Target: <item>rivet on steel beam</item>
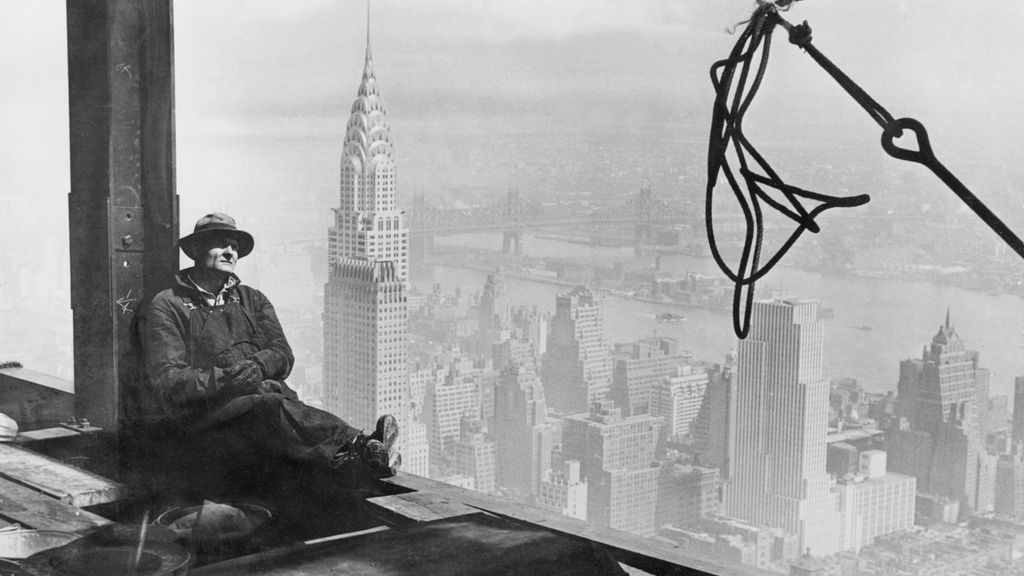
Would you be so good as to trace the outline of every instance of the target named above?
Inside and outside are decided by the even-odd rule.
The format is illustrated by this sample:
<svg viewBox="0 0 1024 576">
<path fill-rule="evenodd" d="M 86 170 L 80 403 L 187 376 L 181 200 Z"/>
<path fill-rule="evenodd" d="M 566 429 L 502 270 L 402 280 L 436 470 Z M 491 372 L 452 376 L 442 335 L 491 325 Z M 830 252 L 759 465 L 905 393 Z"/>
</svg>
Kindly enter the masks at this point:
<svg viewBox="0 0 1024 576">
<path fill-rule="evenodd" d="M 122 245 L 127 248 L 131 246 L 132 245 L 134 241 L 133 237 L 129 234 L 122 237 L 121 242 L 122 240 Z"/>
</svg>

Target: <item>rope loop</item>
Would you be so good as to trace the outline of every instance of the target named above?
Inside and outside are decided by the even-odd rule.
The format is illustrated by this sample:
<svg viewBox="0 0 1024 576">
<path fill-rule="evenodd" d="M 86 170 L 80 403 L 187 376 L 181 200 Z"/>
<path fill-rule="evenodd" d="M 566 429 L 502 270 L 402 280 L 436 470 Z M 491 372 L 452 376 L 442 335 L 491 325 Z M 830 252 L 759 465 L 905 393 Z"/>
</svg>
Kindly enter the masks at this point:
<svg viewBox="0 0 1024 576">
<path fill-rule="evenodd" d="M 885 152 L 896 159 L 928 165 L 935 160 L 926 129 L 920 122 L 912 118 L 901 118 L 892 122 L 883 132 L 881 140 L 882 146 Z M 905 130 L 913 133 L 919 149 L 915 150 L 897 145 L 896 140 L 903 136 Z"/>
<path fill-rule="evenodd" d="M 778 13 L 797 0 L 770 2 L 758 0 L 758 5 L 745 26 L 728 57 L 713 64 L 710 77 L 716 93 L 708 151 L 708 175 L 705 207 L 706 229 L 711 254 L 722 271 L 734 283 L 733 302 L 733 328 L 739 338 L 745 338 L 749 332 L 756 283 L 776 265 L 804 232 L 816 233 L 821 230 L 816 218 L 825 210 L 858 206 L 868 202 L 868 195 L 841 197 L 814 192 L 787 183 L 773 168 L 743 131 L 743 120 L 760 87 L 766 73 L 773 30 L 777 24 L 787 29 L 791 28 Z M 714 202 L 716 191 L 732 198 L 742 214 L 746 229 L 738 262 L 727 262 L 718 245 L 715 230 Z M 763 250 L 765 227 L 764 212 L 769 209 L 789 219 L 794 228 L 773 251 Z M 810 49 L 810 27 L 805 24 L 797 34 Z"/>
</svg>

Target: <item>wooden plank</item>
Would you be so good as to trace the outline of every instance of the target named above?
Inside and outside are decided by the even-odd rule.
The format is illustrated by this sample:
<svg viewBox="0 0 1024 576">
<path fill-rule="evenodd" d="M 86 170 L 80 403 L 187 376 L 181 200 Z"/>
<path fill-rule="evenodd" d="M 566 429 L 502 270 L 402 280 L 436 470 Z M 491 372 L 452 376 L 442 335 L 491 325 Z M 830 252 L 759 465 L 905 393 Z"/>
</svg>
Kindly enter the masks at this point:
<svg viewBox="0 0 1024 576">
<path fill-rule="evenodd" d="M 21 444 L 80 436 L 80 432 L 75 431 L 63 426 L 47 428 L 19 433 L 14 442 L 17 444 Z"/>
<path fill-rule="evenodd" d="M 404 520 L 418 522 L 430 521 L 476 513 L 478 511 L 466 506 L 460 501 L 427 492 L 413 492 L 409 493 L 367 499 L 366 503 L 376 508 L 375 512 L 379 512 L 382 517 L 390 521 L 397 520 L 399 524 Z"/>
<path fill-rule="evenodd" d="M 109 503 L 124 497 L 127 491 L 125 486 L 84 470 L 20 447 L 7 444 L 0 444 L 0 476 L 15 482 L 41 491 L 65 503 L 78 507 Z"/>
<path fill-rule="evenodd" d="M 18 424 L 21 432 L 42 428 L 55 426 L 74 415 L 74 387 L 73 382 L 23 368 L 0 368 L 0 411 L 14 419 Z"/>
<path fill-rule="evenodd" d="M 110 521 L 100 516 L 77 508 L 31 489 L 0 478 L 0 517 L 3 521 L 17 523 L 23 527 L 35 529 L 80 532 L 110 523 Z"/>
</svg>

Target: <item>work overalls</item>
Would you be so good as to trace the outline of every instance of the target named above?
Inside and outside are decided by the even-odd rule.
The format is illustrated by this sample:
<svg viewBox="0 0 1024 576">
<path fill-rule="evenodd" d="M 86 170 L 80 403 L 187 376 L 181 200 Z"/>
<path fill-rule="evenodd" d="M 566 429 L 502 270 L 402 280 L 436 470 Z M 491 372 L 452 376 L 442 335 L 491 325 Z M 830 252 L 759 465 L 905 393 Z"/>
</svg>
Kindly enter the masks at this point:
<svg viewBox="0 0 1024 576">
<path fill-rule="evenodd" d="M 189 423 L 194 439 L 230 463 L 238 459 L 242 461 L 269 456 L 329 468 L 335 454 L 347 446 L 361 431 L 330 413 L 307 405 L 298 400 L 296 393 L 281 382 L 282 393 L 245 394 L 232 397 L 227 395 L 212 401 L 195 422 Z M 208 306 L 190 299 L 185 303 L 189 310 L 187 344 L 192 366 L 209 370 L 229 367 L 240 361 L 249 359 L 261 349 L 262 337 L 253 311 L 244 305 L 237 290 L 230 290 L 223 305 Z"/>
</svg>

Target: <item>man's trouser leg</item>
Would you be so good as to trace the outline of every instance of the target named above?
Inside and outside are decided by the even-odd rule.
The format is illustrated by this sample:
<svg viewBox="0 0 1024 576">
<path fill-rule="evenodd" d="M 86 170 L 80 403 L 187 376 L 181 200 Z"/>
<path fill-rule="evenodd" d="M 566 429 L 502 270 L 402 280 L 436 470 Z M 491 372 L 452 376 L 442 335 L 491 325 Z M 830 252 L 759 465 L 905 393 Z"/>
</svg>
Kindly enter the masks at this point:
<svg viewBox="0 0 1024 576">
<path fill-rule="evenodd" d="M 337 452 L 348 445 L 362 431 L 351 426 L 341 419 L 327 412 L 279 394 L 244 395 L 231 400 L 208 415 L 198 427 L 197 432 L 201 437 L 205 432 L 211 432 L 213 436 L 229 435 L 268 455 L 325 468 L 330 467 L 333 458 Z"/>
</svg>

